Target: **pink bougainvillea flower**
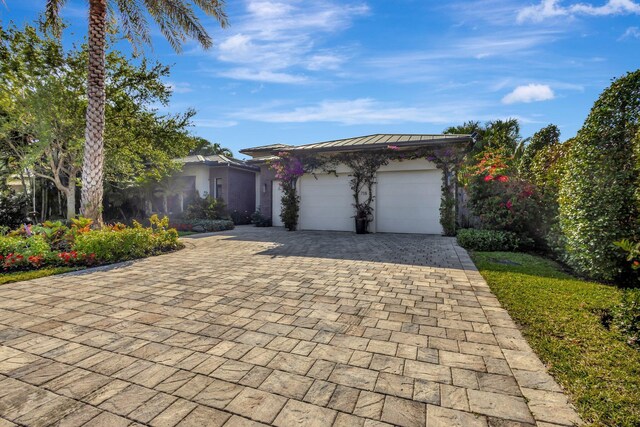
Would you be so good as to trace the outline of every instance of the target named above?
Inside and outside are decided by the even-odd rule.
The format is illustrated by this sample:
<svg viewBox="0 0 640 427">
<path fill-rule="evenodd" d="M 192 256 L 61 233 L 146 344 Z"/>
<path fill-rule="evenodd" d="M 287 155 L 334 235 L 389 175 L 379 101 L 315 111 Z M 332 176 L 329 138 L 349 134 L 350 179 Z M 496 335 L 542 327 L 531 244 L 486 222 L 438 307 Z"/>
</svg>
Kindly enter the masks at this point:
<svg viewBox="0 0 640 427">
<path fill-rule="evenodd" d="M 485 175 L 484 181 L 487 182 L 493 180 L 494 177 L 491 175 L 487 175 L 486 177 Z"/>
<path fill-rule="evenodd" d="M 387 148 L 391 150 L 399 150 L 399 147 L 394 145 L 388 145 Z"/>
<path fill-rule="evenodd" d="M 497 176 L 497 180 L 501 182 L 507 182 L 509 180 L 507 176 L 503 175 L 502 175 L 498 177 Z"/>
<path fill-rule="evenodd" d="M 509 199 L 506 203 L 506 205 L 507 209 L 511 210 L 513 206 L 511 199 L 510 201 Z"/>
</svg>

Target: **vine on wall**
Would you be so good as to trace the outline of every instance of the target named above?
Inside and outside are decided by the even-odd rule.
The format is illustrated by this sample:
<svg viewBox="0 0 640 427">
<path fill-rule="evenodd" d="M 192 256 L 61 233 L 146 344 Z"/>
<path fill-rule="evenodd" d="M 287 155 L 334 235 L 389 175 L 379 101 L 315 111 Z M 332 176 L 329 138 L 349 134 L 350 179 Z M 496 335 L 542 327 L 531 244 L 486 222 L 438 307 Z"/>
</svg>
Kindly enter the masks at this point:
<svg viewBox="0 0 640 427">
<path fill-rule="evenodd" d="M 361 152 L 357 153 L 346 153 L 339 155 L 336 159 L 337 163 L 343 163 L 351 169 L 351 175 L 350 185 L 354 198 L 355 218 L 365 220 L 369 223 L 373 218 L 373 209 L 372 204 L 374 200 L 373 187 L 376 183 L 375 179 L 378 169 L 382 166 L 388 164 L 390 157 L 388 153 L 382 152 Z M 367 189 L 366 197 L 362 199 L 362 191 Z"/>
<path fill-rule="evenodd" d="M 281 152 L 278 159 L 271 162 L 270 166 L 276 173 L 276 178 L 280 180 L 283 192 L 281 218 L 287 230 L 295 230 L 297 226 L 300 201 L 296 191 L 296 181 L 305 173 L 312 173 L 318 170 L 336 173 L 330 168 L 343 163 L 351 169 L 350 184 L 354 199 L 355 218 L 366 219 L 369 223 L 373 218 L 373 187 L 378 169 L 392 160 L 407 160 L 423 158 L 433 162 L 442 172 L 442 196 L 440 210 L 440 222 L 446 236 L 454 236 L 456 232 L 456 175 L 468 150 L 468 146 L 427 147 L 409 151 L 401 151 L 395 146 L 389 145 L 386 150 L 345 153 L 330 157 L 319 155 L 294 156 L 291 152 Z"/>
</svg>

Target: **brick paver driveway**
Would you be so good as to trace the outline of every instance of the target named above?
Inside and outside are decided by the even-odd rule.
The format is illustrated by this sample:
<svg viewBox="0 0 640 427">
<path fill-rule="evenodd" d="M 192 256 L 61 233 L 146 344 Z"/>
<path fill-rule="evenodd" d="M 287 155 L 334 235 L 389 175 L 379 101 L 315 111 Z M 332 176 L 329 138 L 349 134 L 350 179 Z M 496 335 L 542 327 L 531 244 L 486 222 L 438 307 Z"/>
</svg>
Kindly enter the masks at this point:
<svg viewBox="0 0 640 427">
<path fill-rule="evenodd" d="M 377 235 L 357 236 L 346 233 L 297 232 L 241 227 L 233 231 L 187 241 L 188 249 L 105 271 L 93 271 L 0 286 L 0 425 L 101 425 L 114 427 L 140 423 L 156 426 L 327 425 L 478 426 L 569 425 L 579 420 L 554 381 L 550 378 L 470 262 L 468 255 L 449 238 L 401 235 Z"/>
</svg>

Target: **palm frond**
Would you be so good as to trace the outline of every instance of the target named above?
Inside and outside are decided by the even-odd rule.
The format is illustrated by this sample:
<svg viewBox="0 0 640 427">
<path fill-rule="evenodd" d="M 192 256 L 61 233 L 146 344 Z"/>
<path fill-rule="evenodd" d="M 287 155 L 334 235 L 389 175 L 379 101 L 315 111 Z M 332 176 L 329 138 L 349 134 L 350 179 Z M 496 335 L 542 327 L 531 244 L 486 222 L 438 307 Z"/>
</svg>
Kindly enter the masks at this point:
<svg viewBox="0 0 640 427">
<path fill-rule="evenodd" d="M 181 51 L 181 45 L 188 37 L 196 40 L 205 48 L 209 48 L 212 44 L 212 39 L 200 22 L 193 9 L 192 5 L 181 0 L 144 0 L 149 12 L 167 38 L 174 49 L 179 52 Z M 226 19 L 220 23 L 226 26 Z M 219 9 L 217 13 L 222 12 Z"/>
<path fill-rule="evenodd" d="M 68 0 L 47 0 L 45 10 L 45 16 L 44 28 L 50 30 L 56 36 L 60 36 L 61 26 L 60 11 L 66 2 Z"/>
<path fill-rule="evenodd" d="M 115 0 L 118 11 L 118 16 L 125 38 L 131 42 L 135 51 L 142 44 L 149 44 L 151 40 L 148 23 L 144 16 L 138 0 Z"/>
<path fill-rule="evenodd" d="M 193 0 L 193 3 L 209 16 L 213 16 L 219 23 L 222 28 L 225 28 L 229 26 L 228 16 L 225 11 L 225 0 Z"/>
</svg>

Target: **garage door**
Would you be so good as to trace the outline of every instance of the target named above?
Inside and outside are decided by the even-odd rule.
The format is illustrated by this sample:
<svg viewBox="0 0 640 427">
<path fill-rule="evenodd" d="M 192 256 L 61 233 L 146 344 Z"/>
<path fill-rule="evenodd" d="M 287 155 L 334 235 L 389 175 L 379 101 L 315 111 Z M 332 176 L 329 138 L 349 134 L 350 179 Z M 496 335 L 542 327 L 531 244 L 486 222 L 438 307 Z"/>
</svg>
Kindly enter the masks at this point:
<svg viewBox="0 0 640 427">
<path fill-rule="evenodd" d="M 377 182 L 376 217 L 376 228 L 378 232 L 408 233 L 441 234 L 442 228 L 439 221 L 439 212 L 441 197 L 441 170 L 436 170 L 421 171 L 383 172 L 378 174 Z"/>
<path fill-rule="evenodd" d="M 272 181 L 272 226 L 284 226 L 280 216 L 282 209 L 281 203 L 282 193 L 282 189 L 279 181 Z"/>
<path fill-rule="evenodd" d="M 353 198 L 349 185 L 349 178 L 347 174 L 329 175 L 322 175 L 312 176 L 307 174 L 301 178 L 299 187 L 300 193 L 300 215 L 299 219 L 300 229 L 317 230 L 355 231 L 354 218 Z"/>
</svg>

